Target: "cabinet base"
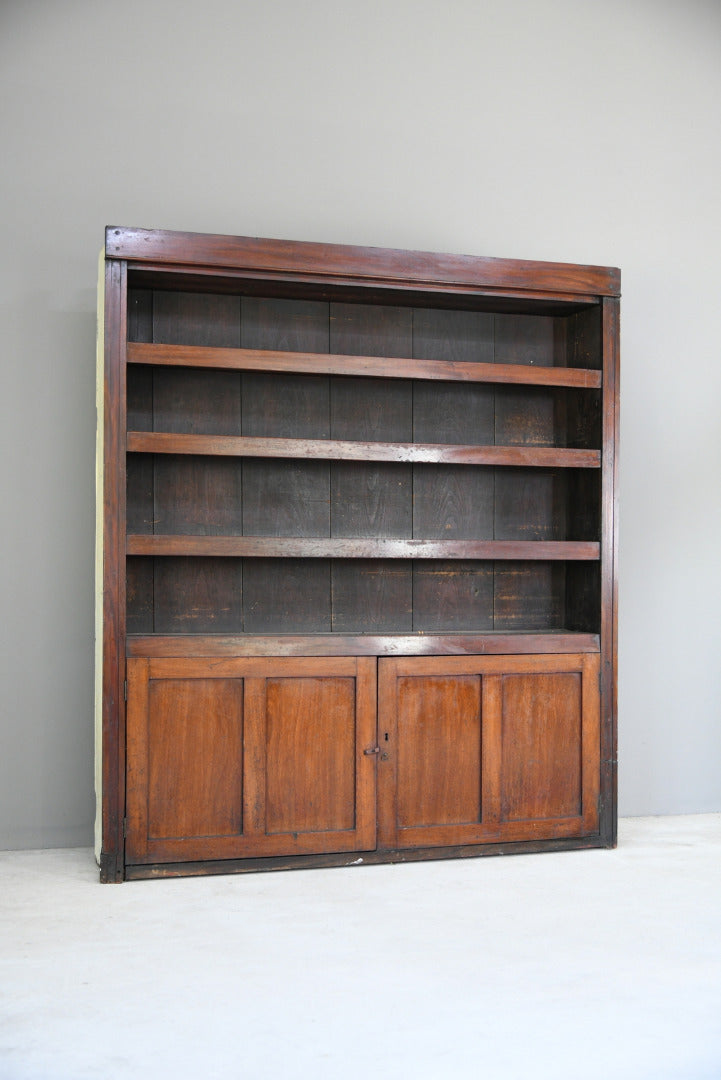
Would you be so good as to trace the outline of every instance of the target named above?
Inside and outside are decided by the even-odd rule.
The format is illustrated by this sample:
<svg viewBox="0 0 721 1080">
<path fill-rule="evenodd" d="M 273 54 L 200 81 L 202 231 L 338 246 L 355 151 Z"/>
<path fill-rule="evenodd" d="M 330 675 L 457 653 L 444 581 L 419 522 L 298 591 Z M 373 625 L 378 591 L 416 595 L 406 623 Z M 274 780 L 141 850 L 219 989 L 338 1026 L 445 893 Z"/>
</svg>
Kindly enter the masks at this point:
<svg viewBox="0 0 721 1080">
<path fill-rule="evenodd" d="M 615 840 L 608 843 L 599 833 L 589 836 L 566 839 L 473 845 L 448 848 L 427 848 L 403 850 L 338 853 L 246 859 L 127 865 L 125 869 L 125 880 L 138 880 L 160 878 L 202 876 L 258 872 L 359 866 L 470 858 L 495 855 L 526 854 L 554 851 L 567 851 L 597 848 L 612 848 L 616 846 Z"/>
</svg>

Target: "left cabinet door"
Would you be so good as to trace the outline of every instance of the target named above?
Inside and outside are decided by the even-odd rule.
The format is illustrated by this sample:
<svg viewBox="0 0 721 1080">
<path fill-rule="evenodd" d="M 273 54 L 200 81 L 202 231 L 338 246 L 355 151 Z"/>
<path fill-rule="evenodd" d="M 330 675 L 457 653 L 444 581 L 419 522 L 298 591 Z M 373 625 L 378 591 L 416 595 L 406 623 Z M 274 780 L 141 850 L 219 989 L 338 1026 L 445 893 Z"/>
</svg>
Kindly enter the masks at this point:
<svg viewBox="0 0 721 1080">
<path fill-rule="evenodd" d="M 374 850 L 376 843 L 376 667 L 375 658 L 132 658 L 128 662 L 126 821 L 126 863 L 139 864 Z"/>
</svg>

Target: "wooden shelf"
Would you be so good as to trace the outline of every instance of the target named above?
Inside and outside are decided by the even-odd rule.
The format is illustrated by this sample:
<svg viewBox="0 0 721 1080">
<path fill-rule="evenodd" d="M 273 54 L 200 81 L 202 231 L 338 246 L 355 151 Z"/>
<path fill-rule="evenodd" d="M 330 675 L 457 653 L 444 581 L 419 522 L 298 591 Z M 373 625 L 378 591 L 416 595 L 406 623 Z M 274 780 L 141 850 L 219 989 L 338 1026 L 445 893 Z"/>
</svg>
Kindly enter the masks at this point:
<svg viewBox="0 0 721 1080">
<path fill-rule="evenodd" d="M 419 463 L 551 467 L 600 468 L 600 452 L 595 450 L 529 446 L 483 446 L 389 442 L 366 442 L 345 440 L 266 438 L 128 431 L 127 436 L 127 452 L 193 455 L 231 456 L 261 458 L 308 459 Z"/>
<path fill-rule="evenodd" d="M 414 539 L 257 537 L 252 536 L 146 535 L 132 534 L 127 536 L 126 549 L 128 555 L 185 556 L 215 556 L 263 558 L 403 559 L 593 561 L 600 558 L 600 543 L 587 541 L 439 540 Z"/>
<path fill-rule="evenodd" d="M 526 364 L 503 364 L 441 361 L 421 359 L 268 350 L 188 346 L 129 342 L 127 346 L 127 362 L 138 364 L 209 368 L 280 373 L 365 376 L 405 379 L 476 382 L 590 389 L 599 389 L 602 384 L 602 372 L 594 368 L 536 367 Z"/>
<path fill-rule="evenodd" d="M 415 655 L 538 654 L 599 652 L 599 635 L 558 629 L 553 631 L 429 633 L 399 634 L 328 634 L 282 635 L 224 634 L 129 635 L 127 639 L 127 657 L 207 657 L 242 656 Z"/>
<path fill-rule="evenodd" d="M 515 844 L 525 850 L 615 842 L 616 478 L 619 273 L 609 268 L 112 228 L 106 236 L 102 401 L 102 534 L 97 615 L 102 617 L 102 878 L 108 880 L 162 874 L 471 855 Z"/>
</svg>

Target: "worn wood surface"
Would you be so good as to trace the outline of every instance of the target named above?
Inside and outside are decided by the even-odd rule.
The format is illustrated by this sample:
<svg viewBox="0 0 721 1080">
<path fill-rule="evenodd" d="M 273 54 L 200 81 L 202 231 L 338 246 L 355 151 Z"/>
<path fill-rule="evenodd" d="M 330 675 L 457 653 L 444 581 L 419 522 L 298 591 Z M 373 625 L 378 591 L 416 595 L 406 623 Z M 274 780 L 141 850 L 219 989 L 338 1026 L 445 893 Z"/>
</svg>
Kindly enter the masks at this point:
<svg viewBox="0 0 721 1080">
<path fill-rule="evenodd" d="M 598 655 L 572 654 L 551 656 L 430 657 L 379 660 L 379 847 L 390 848 L 456 845 L 505 838 L 515 840 L 590 833 L 598 830 L 599 727 L 598 722 Z"/>
<path fill-rule="evenodd" d="M 128 735 L 127 858 L 132 863 L 203 858 L 231 858 L 375 848 L 376 756 L 364 754 L 376 740 L 375 663 L 372 659 L 236 659 L 228 660 L 130 660 L 128 666 Z"/>
<path fill-rule="evenodd" d="M 205 860 L 208 866 L 300 859 L 342 861 L 344 850 L 377 859 L 476 853 L 479 845 L 574 846 L 615 842 L 616 494 L 618 419 L 618 272 L 613 269 L 114 229 L 107 233 L 106 402 L 105 610 L 103 878 L 125 875 L 122 829 L 126 778 L 122 646 L 130 658 L 128 797 L 130 877 Z M 381 849 L 376 849 L 376 769 Z M 376 668 L 382 673 L 376 713 Z"/>
<path fill-rule="evenodd" d="M 128 342 L 128 363 L 160 366 L 226 369 L 245 371 L 384 377 L 391 379 L 415 379 L 451 381 L 591 388 L 601 387 L 601 372 L 582 368 L 545 368 L 510 363 L 439 361 L 422 358 L 397 357 L 388 349 L 379 356 L 332 354 L 262 350 L 160 345 L 136 342 Z"/>
<path fill-rule="evenodd" d="M 251 268 L 255 274 L 282 275 L 286 277 L 316 276 L 327 279 L 408 285 L 434 283 L 436 288 L 458 285 L 496 290 L 513 289 L 584 295 L 619 295 L 621 274 L 614 268 L 548 262 L 528 261 L 350 246 L 108 226 L 105 247 L 107 257 L 142 262 L 154 262 L 178 268 L 195 266 L 222 269 Z"/>
<path fill-rule="evenodd" d="M 124 438 L 126 423 L 126 391 L 124 358 L 127 334 L 127 276 L 125 264 L 118 262 L 106 264 L 104 280 L 104 343 L 105 353 L 103 399 L 104 440 L 103 445 L 103 539 L 102 543 L 103 577 L 102 606 L 103 620 L 102 677 L 102 879 L 108 881 L 121 881 L 124 874 L 124 851 L 123 828 L 125 779 L 124 700 L 124 639 L 126 634 L 124 552 L 125 514 L 124 493 L 126 485 Z"/>
<path fill-rule="evenodd" d="M 450 541 L 395 538 L 311 538 L 169 535 L 144 536 L 135 534 L 127 537 L 127 553 L 133 555 L 178 555 L 321 558 L 394 558 L 546 560 L 595 560 L 599 558 L 599 544 L 594 542 L 532 541 L 503 540 L 476 541 L 468 540 Z"/>
<path fill-rule="evenodd" d="M 133 634 L 127 638 L 127 656 L 184 657 L 285 656 L 377 656 L 521 654 L 536 653 L 541 654 L 598 652 L 600 647 L 599 634 L 541 631 L 529 633 L 466 633 L 458 632 L 399 634 L 375 633 L 353 634 L 344 633 L 282 634 L 211 634 Z"/>
<path fill-rule="evenodd" d="M 196 455 L 343 460 L 548 467 L 599 468 L 601 452 L 593 450 L 559 449 L 546 447 L 465 445 L 440 443 L 368 442 L 344 440 L 314 440 L 290 438 L 264 438 L 155 433 L 128 431 L 128 452 L 183 455 Z"/>
</svg>

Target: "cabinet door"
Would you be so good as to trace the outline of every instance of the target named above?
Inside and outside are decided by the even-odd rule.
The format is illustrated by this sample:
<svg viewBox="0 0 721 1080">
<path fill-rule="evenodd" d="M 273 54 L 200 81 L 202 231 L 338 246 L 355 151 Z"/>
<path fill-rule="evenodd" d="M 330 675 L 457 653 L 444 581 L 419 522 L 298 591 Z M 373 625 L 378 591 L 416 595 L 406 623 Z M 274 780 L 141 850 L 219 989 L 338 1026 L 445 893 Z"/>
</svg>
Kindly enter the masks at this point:
<svg viewBox="0 0 721 1080">
<path fill-rule="evenodd" d="M 598 653 L 531 656 L 448 657 L 381 659 L 379 669 L 379 847 L 385 849 L 442 846 L 587 835 L 597 832 L 600 755 Z"/>
<path fill-rule="evenodd" d="M 371 658 L 307 659 L 136 659 L 128 660 L 127 749 L 127 863 L 153 863 L 375 849 L 376 755 L 371 752 L 376 744 L 376 661 Z"/>
</svg>

